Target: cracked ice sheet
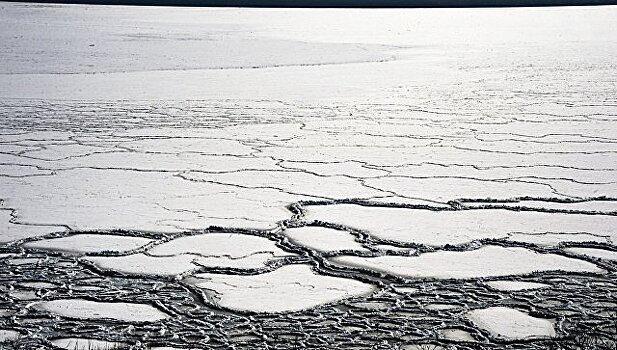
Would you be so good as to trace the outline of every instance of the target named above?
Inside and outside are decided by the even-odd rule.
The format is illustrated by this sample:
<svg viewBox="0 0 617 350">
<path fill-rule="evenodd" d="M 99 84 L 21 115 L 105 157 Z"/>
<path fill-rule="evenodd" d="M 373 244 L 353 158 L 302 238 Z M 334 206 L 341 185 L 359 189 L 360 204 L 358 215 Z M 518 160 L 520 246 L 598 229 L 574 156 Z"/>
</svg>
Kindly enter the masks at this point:
<svg viewBox="0 0 617 350">
<path fill-rule="evenodd" d="M 52 171 L 43 169 L 40 169 L 35 166 L 24 165 L 10 164 L 0 164 L 0 177 L 4 176 L 7 177 L 24 177 L 33 176 L 52 175 Z"/>
<path fill-rule="evenodd" d="M 384 167 L 392 176 L 402 176 L 422 178 L 431 177 L 453 177 L 486 180 L 531 179 L 538 181 L 554 179 L 567 179 L 573 182 L 591 183 L 609 183 L 613 182 L 617 176 L 617 171 L 611 168 L 605 169 L 593 169 L 594 164 L 590 163 L 585 167 L 581 169 L 573 167 L 543 165 L 501 166 L 495 166 L 483 167 L 476 165 L 440 164 L 411 164 L 395 167 Z"/>
<path fill-rule="evenodd" d="M 455 211 L 363 206 L 351 204 L 337 204 L 335 205 L 312 205 L 306 206 L 305 218 L 308 222 L 317 220 L 361 230 L 381 239 L 437 246 L 462 244 L 482 239 L 493 238 L 506 238 L 525 241 L 534 239 L 539 240 L 566 241 L 570 238 L 575 241 L 598 241 L 617 240 L 617 217 L 613 216 L 516 211 L 501 209 L 483 209 Z M 554 230 L 572 235 L 533 236 L 524 234 L 533 234 L 548 233 Z M 598 236 L 585 235 L 580 237 L 575 233 L 590 233 Z"/>
<path fill-rule="evenodd" d="M 458 252 L 459 251 L 440 251 L 422 254 L 416 257 L 399 256 L 362 257 L 347 255 L 328 259 L 334 263 L 350 267 L 358 267 L 408 278 L 468 279 L 472 278 L 506 276 L 532 273 L 538 271 L 564 271 L 602 273 L 606 271 L 591 263 L 554 254 L 542 254 L 523 248 L 515 248 L 486 245 L 475 250 Z"/>
<path fill-rule="evenodd" d="M 17 220 L 13 218 L 11 210 L 0 210 L 0 242 L 3 243 L 34 237 L 41 236 L 56 232 L 62 232 L 67 231 L 65 227 L 58 226 L 36 225 L 32 225 L 21 220 L 17 216 Z"/>
<path fill-rule="evenodd" d="M 383 192 L 374 190 L 363 186 L 359 180 L 350 178 L 343 176 L 319 176 L 304 172 L 298 171 L 244 171 L 240 172 L 220 174 L 190 173 L 181 175 L 185 178 L 194 181 L 223 184 L 231 186 L 237 186 L 243 188 L 267 188 L 277 190 L 283 192 L 300 196 L 313 196 L 319 198 L 335 199 L 336 198 L 369 198 L 384 194 Z"/>
<path fill-rule="evenodd" d="M 134 250 L 147 244 L 153 242 L 153 240 L 140 237 L 99 234 L 77 234 L 71 236 L 39 240 L 26 243 L 22 245 L 27 248 L 32 248 L 51 251 L 58 251 L 73 254 L 95 253 L 108 252 L 124 252 Z"/>
<path fill-rule="evenodd" d="M 496 205 L 504 207 L 520 207 L 540 209 L 550 209 L 566 211 L 580 211 L 606 213 L 613 213 L 617 212 L 617 201 L 587 200 L 579 202 L 567 203 L 561 203 L 548 201 L 530 200 L 519 200 L 521 201 L 501 202 L 465 201 L 463 204 L 465 208 L 479 208 Z"/>
<path fill-rule="evenodd" d="M 616 238 L 615 234 L 603 236 L 601 235 L 595 235 L 584 233 L 577 233 L 573 234 L 565 233 L 540 233 L 536 234 L 514 233 L 510 233 L 507 239 L 511 241 L 530 243 L 541 246 L 557 246 L 562 243 L 569 242 L 579 243 L 584 242 L 592 242 L 612 244 Z"/>
<path fill-rule="evenodd" d="M 4 198 L 7 207 L 18 207 L 17 219 L 28 224 L 67 225 L 75 230 L 97 230 L 128 229 L 163 232 L 173 232 L 217 226 L 268 229 L 275 227 L 275 223 L 290 216 L 285 206 L 303 197 L 267 189 L 250 189 L 199 182 L 188 181 L 172 174 L 135 172 L 119 170 L 76 169 L 60 172 L 55 176 L 24 179 L 0 179 L 1 183 L 9 189 Z M 9 223 L 8 228 L 15 230 L 13 225 Z"/>
<path fill-rule="evenodd" d="M 232 310 L 273 313 L 278 312 L 286 312 L 302 310 L 352 297 L 356 297 L 372 293 L 376 288 L 372 285 L 348 278 L 324 276 L 317 274 L 307 265 L 288 265 L 267 273 L 247 276 L 216 274 L 199 274 L 185 280 L 203 290 L 210 302 L 218 306 Z"/>
<path fill-rule="evenodd" d="M 484 168 L 497 166 L 501 167 L 524 166 L 543 166 L 566 167 L 602 169 L 612 169 L 617 159 L 617 153 L 596 153 L 582 154 L 578 153 L 540 154 L 510 154 L 483 152 L 475 150 L 459 149 L 449 146 L 431 145 L 435 142 L 427 143 L 425 141 L 417 145 L 412 144 L 408 147 L 359 147 L 355 146 L 329 147 L 306 147 L 300 148 L 270 147 L 262 151 L 264 155 L 278 157 L 291 161 L 332 162 L 353 160 L 378 166 L 390 167 L 411 164 L 433 163 L 437 161 L 441 164 L 456 164 L 466 166 L 476 166 Z"/>
<path fill-rule="evenodd" d="M 284 251 L 276 246 L 274 242 L 266 238 L 251 235 L 234 233 L 206 233 L 199 235 L 180 237 L 154 247 L 147 250 L 146 254 L 135 254 L 117 257 L 112 256 L 104 257 L 87 257 L 86 259 L 101 268 L 129 274 L 164 275 L 174 276 L 189 272 L 200 267 L 246 269 L 257 269 L 264 268 L 267 262 L 278 260 L 295 255 Z"/>
</svg>

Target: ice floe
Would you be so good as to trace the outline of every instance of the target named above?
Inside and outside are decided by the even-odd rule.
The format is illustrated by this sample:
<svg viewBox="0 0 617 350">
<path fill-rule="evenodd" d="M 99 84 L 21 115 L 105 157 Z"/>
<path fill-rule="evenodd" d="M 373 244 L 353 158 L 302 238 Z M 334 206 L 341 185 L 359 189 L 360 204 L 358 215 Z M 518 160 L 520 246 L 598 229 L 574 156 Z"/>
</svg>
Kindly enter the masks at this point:
<svg viewBox="0 0 617 350">
<path fill-rule="evenodd" d="M 554 327 L 555 320 L 532 317 L 524 312 L 515 309 L 504 307 L 489 307 L 491 308 L 471 310 L 467 314 L 467 318 L 479 327 L 489 333 L 494 338 L 506 340 L 523 340 L 541 338 L 548 338 L 557 336 Z"/>
<path fill-rule="evenodd" d="M 601 273 L 605 271 L 594 264 L 582 260 L 569 258 L 554 254 L 542 254 L 523 248 L 510 248 L 488 245 L 471 251 L 440 251 L 422 254 L 418 256 L 393 256 L 363 257 L 347 255 L 335 257 L 328 259 L 337 264 L 353 267 L 358 267 L 408 278 L 459 278 L 463 279 L 472 278 L 526 274 L 538 271 L 564 271 Z"/>
<path fill-rule="evenodd" d="M 276 312 L 285 312 L 302 310 L 333 302 L 339 301 L 345 298 L 366 295 L 376 290 L 373 285 L 347 278 L 333 277 L 316 274 L 309 265 L 288 265 L 267 273 L 255 275 L 198 274 L 193 278 L 186 279 L 188 282 L 203 290 L 213 304 L 220 307 L 233 310 L 271 313 Z"/>
<path fill-rule="evenodd" d="M 28 242 L 22 245 L 27 248 L 33 248 L 43 250 L 63 252 L 71 254 L 97 253 L 106 252 L 125 252 L 137 249 L 153 241 L 154 240 L 142 237 L 101 234 L 100 234 L 77 234 L 69 236 Z"/>
<path fill-rule="evenodd" d="M 343 250 L 351 250 L 368 251 L 361 244 L 355 241 L 354 236 L 347 232 L 328 228 L 312 226 L 305 226 L 307 227 L 293 228 L 286 229 L 281 233 L 295 243 L 321 252 L 333 252 Z"/>
<path fill-rule="evenodd" d="M 179 275 L 201 267 L 231 268 L 240 269 L 255 269 L 264 268 L 269 261 L 274 261 L 293 256 L 293 253 L 289 253 L 276 246 L 275 242 L 263 237 L 247 234 L 215 232 L 177 238 L 151 248 L 145 253 L 140 253 L 124 256 L 113 256 L 87 257 L 86 259 L 101 268 L 131 274 L 164 275 Z"/>
<path fill-rule="evenodd" d="M 495 239 L 510 237 L 513 233 L 516 240 L 531 239 L 535 237 L 523 236 L 521 234 L 557 232 L 570 233 L 590 233 L 585 236 L 573 236 L 573 239 L 589 239 L 591 233 L 610 237 L 617 237 L 617 217 L 613 216 L 534 212 L 520 212 L 502 209 L 454 210 L 433 210 L 366 206 L 351 204 L 337 204 L 335 205 L 310 205 L 306 207 L 306 220 L 310 221 L 317 220 L 365 231 L 374 236 L 382 239 L 423 244 L 435 246 L 463 244 L 476 240 L 491 238 Z M 538 239 L 550 239 L 555 240 L 554 236 L 546 237 L 538 235 Z M 568 236 L 556 236 L 567 242 Z M 595 240 L 603 240 L 601 236 Z"/>
<path fill-rule="evenodd" d="M 13 217 L 10 210 L 0 210 L 0 243 L 9 242 L 34 237 L 41 236 L 56 232 L 64 232 L 66 229 L 60 226 L 34 225 L 26 224 L 21 224 L 16 220 Z"/>
<path fill-rule="evenodd" d="M 62 316 L 85 319 L 112 319 L 130 322 L 147 322 L 158 321 L 171 316 L 150 305 L 137 303 L 115 302 L 101 302 L 79 299 L 61 299 L 41 302 L 33 304 L 33 308 L 43 311 Z"/>
<path fill-rule="evenodd" d="M 605 260 L 616 261 L 617 259 L 617 252 L 609 250 L 592 248 L 574 247 L 564 249 L 565 251 L 579 255 L 594 258 Z"/>
<path fill-rule="evenodd" d="M 530 290 L 547 288 L 551 286 L 548 284 L 534 282 L 530 282 L 510 280 L 496 280 L 494 281 L 489 281 L 485 283 L 489 286 L 494 289 L 502 291 L 513 291 Z"/>
</svg>

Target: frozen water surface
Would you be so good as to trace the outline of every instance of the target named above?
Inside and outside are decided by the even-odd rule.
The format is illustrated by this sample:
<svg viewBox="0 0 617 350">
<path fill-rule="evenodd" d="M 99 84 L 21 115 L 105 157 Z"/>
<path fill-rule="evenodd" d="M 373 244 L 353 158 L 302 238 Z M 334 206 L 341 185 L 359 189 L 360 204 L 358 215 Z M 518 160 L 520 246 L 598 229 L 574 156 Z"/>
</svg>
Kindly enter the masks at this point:
<svg viewBox="0 0 617 350">
<path fill-rule="evenodd" d="M 60 299 L 56 300 L 46 301 L 34 304 L 34 308 L 40 310 L 63 316 L 87 319 L 97 318 L 112 319 L 133 322 L 146 322 L 162 320 L 170 316 L 150 305 L 142 304 L 115 302 L 99 302 L 82 299 Z"/>
<path fill-rule="evenodd" d="M 204 290 L 210 301 L 216 305 L 233 310 L 241 310 L 257 312 L 285 312 L 301 310 L 351 297 L 369 294 L 375 290 L 374 286 L 351 279 L 319 275 L 314 273 L 308 265 L 289 265 L 264 274 L 245 276 L 214 274 L 198 274 L 188 282 Z"/>
<path fill-rule="evenodd" d="M 180 237 L 148 249 L 145 254 L 139 253 L 122 256 L 111 256 L 91 257 L 85 258 L 101 268 L 131 274 L 166 275 L 179 275 L 204 266 L 221 268 L 252 269 L 264 268 L 268 262 L 274 262 L 294 255 L 277 247 L 274 242 L 266 238 L 244 234 L 215 232 L 199 235 Z"/>
<path fill-rule="evenodd" d="M 347 266 L 363 268 L 410 278 L 471 278 L 525 274 L 540 271 L 574 271 L 598 273 L 605 271 L 593 264 L 581 260 L 568 258 L 554 254 L 542 254 L 523 248 L 506 248 L 488 245 L 475 250 L 462 252 L 452 251 L 442 251 L 423 254 L 417 257 L 399 256 L 361 257 L 348 255 L 331 258 L 333 262 Z"/>
<path fill-rule="evenodd" d="M 7 242 L 29 238 L 39 236 L 43 236 L 50 233 L 59 232 L 63 232 L 67 229 L 63 227 L 42 225 L 31 225 L 18 223 L 10 210 L 0 210 L 0 242 Z"/>
<path fill-rule="evenodd" d="M 114 342 L 102 340 L 95 339 L 79 338 L 60 338 L 50 341 L 53 345 L 63 349 L 72 350 L 103 350 L 126 349 L 128 348 L 128 344 L 120 342 Z"/>
<path fill-rule="evenodd" d="M 84 259 L 91 262 L 102 269 L 111 270 L 122 273 L 138 275 L 153 275 L 176 276 L 199 268 L 195 262 L 200 258 L 197 255 L 185 254 L 163 257 L 151 256 L 141 253 L 124 256 L 105 256 L 87 257 Z"/>
<path fill-rule="evenodd" d="M 617 251 L 612 251 L 600 249 L 588 248 L 578 248 L 574 247 L 572 248 L 568 248 L 564 249 L 565 251 L 579 255 L 595 258 L 614 261 L 617 260 Z"/>
<path fill-rule="evenodd" d="M 58 251 L 76 254 L 90 253 L 111 252 L 124 252 L 133 250 L 152 242 L 152 240 L 141 237 L 95 234 L 79 234 L 60 238 L 53 238 L 30 242 L 23 244 L 24 247 L 31 248 L 54 251 Z"/>
<path fill-rule="evenodd" d="M 9 340 L 14 340 L 21 336 L 20 333 L 13 330 L 4 329 L 0 329 L 0 342 L 11 341 Z"/>
<path fill-rule="evenodd" d="M 617 239 L 617 217 L 593 215 L 539 212 L 527 211 L 523 212 L 497 209 L 454 211 L 434 209 L 387 208 L 344 204 L 342 205 L 309 206 L 306 211 L 306 219 L 323 221 L 365 231 L 372 235 L 382 239 L 438 246 L 449 244 L 456 245 L 487 238 L 508 238 L 512 240 L 545 243 L 568 241 L 597 241 L 606 242 L 607 239 Z M 598 236 L 582 235 L 529 235 L 558 231 L 566 233 L 593 233 Z"/>
<path fill-rule="evenodd" d="M 487 282 L 487 285 L 494 289 L 501 290 L 510 291 L 531 290 L 536 289 L 547 288 L 551 286 L 546 284 L 533 282 L 516 281 L 502 280 L 498 280 L 494 281 Z"/>
<path fill-rule="evenodd" d="M 311 226 L 286 229 L 282 234 L 289 238 L 292 241 L 300 245 L 322 252 L 328 252 L 346 250 L 355 250 L 366 251 L 367 249 L 357 242 L 355 241 L 354 236 L 347 232 L 327 228 Z"/>
<path fill-rule="evenodd" d="M 479 9 L 320 10 L 83 6 L 0 3 L 0 329 L 22 335 L 4 339 L 2 349 L 77 348 L 230 349 L 280 348 L 541 349 L 614 344 L 615 244 L 617 237 L 617 116 L 614 24 L 617 20 L 617 6 Z"/>
<path fill-rule="evenodd" d="M 467 313 L 467 317 L 481 328 L 488 332 L 492 337 L 507 340 L 514 340 L 529 339 L 547 337 L 554 337 L 556 333 L 554 326 L 554 320 L 538 318 L 531 316 L 524 312 L 506 307 L 490 307 L 492 308 L 473 310 Z"/>
</svg>

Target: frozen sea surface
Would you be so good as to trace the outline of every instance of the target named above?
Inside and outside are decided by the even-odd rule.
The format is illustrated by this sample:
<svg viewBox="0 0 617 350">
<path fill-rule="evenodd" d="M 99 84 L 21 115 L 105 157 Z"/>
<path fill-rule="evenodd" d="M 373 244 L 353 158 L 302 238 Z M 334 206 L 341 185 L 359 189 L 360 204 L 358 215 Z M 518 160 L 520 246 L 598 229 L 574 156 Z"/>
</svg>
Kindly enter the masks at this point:
<svg viewBox="0 0 617 350">
<path fill-rule="evenodd" d="M 617 36 L 617 7 L 590 7 L 481 9 L 345 10 L 119 7 L 0 3 L 0 347 L 10 349 L 60 348 L 73 349 L 244 349 L 269 348 L 534 349 L 615 346 L 617 251 Z"/>
</svg>

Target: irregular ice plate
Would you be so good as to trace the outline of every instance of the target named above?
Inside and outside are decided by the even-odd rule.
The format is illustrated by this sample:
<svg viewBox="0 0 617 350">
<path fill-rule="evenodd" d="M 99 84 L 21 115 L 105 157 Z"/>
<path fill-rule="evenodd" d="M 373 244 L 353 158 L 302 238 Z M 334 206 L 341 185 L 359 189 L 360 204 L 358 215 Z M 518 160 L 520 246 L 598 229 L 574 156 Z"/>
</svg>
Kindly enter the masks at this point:
<svg viewBox="0 0 617 350">
<path fill-rule="evenodd" d="M 531 282 L 518 281 L 500 280 L 495 281 L 490 281 L 485 283 L 489 286 L 494 289 L 504 291 L 516 291 L 525 290 L 538 289 L 550 287 L 548 284 Z"/>
<path fill-rule="evenodd" d="M 185 254 L 191 254 L 198 255 L 204 258 L 212 258 L 220 264 L 215 266 L 245 267 L 242 261 L 249 260 L 252 256 L 259 255 L 267 255 L 271 258 L 280 258 L 295 255 L 287 252 L 276 246 L 275 242 L 263 237 L 248 234 L 215 232 L 177 238 L 170 241 L 151 248 L 148 253 L 154 256 L 171 256 Z M 267 259 L 262 258 L 262 263 L 255 267 L 262 267 Z"/>
<path fill-rule="evenodd" d="M 187 254 L 165 257 L 155 257 L 140 253 L 126 256 L 106 256 L 86 257 L 84 259 L 93 263 L 102 269 L 106 269 L 128 274 L 133 274 L 138 275 L 142 274 L 147 275 L 172 276 L 176 276 L 195 269 L 199 267 L 194 263 L 200 256 Z"/>
<path fill-rule="evenodd" d="M 378 238 L 403 242 L 410 242 L 424 244 L 431 246 L 440 246 L 448 244 L 457 245 L 485 238 L 506 238 L 511 233 L 542 233 L 556 231 L 567 233 L 587 232 L 617 238 L 617 217 L 612 216 L 535 212 L 520 212 L 502 209 L 455 210 L 436 210 L 365 206 L 350 204 L 338 204 L 336 205 L 312 205 L 306 207 L 306 220 L 317 220 L 341 225 L 365 231 Z"/>
<path fill-rule="evenodd" d="M 491 337 L 507 340 L 523 340 L 539 338 L 555 337 L 554 320 L 533 317 L 521 311 L 505 307 L 489 307 L 491 308 L 471 310 L 467 314 L 467 318 L 479 327 L 490 333 Z"/>
<path fill-rule="evenodd" d="M 12 222 L 13 218 L 10 210 L 0 210 L 0 243 L 10 242 L 16 240 L 45 235 L 56 232 L 63 232 L 67 230 L 63 227 L 57 226 L 35 225 L 21 224 Z"/>
<path fill-rule="evenodd" d="M 322 252 L 327 252 L 345 250 L 351 250 L 368 251 L 362 245 L 354 240 L 354 236 L 347 232 L 328 228 L 312 226 L 305 226 L 307 227 L 294 228 L 290 228 L 283 231 L 282 234 L 287 237 L 293 242 L 300 245 Z"/>
<path fill-rule="evenodd" d="M 376 289 L 373 285 L 351 279 L 319 275 L 313 272 L 309 265 L 287 265 L 268 273 L 247 276 L 218 274 L 197 274 L 194 279 L 189 277 L 186 281 L 204 290 L 211 302 L 217 306 L 233 310 L 271 313 L 303 310 L 324 304 L 341 300 L 348 297 L 367 295 Z"/>
<path fill-rule="evenodd" d="M 617 260 L 617 251 L 612 251 L 601 249 L 589 248 L 577 247 L 573 247 L 564 249 L 565 251 L 579 255 L 606 260 L 613 260 L 613 261 Z"/>
<path fill-rule="evenodd" d="M 118 302 L 99 302 L 82 299 L 59 299 L 32 304 L 38 310 L 45 311 L 62 316 L 87 319 L 113 319 L 130 322 L 149 322 L 161 320 L 169 317 L 169 315 L 150 305 L 145 304 Z"/>
<path fill-rule="evenodd" d="M 265 267 L 267 262 L 295 255 L 293 253 L 289 253 L 276 246 L 275 242 L 263 237 L 247 234 L 215 232 L 177 238 L 149 249 L 146 254 L 141 253 L 117 257 L 113 256 L 95 257 L 85 258 L 101 268 L 131 274 L 164 275 L 179 275 L 202 266 L 209 267 L 247 269 L 256 269 Z"/>
<path fill-rule="evenodd" d="M 507 248 L 499 246 L 486 245 L 478 249 L 469 251 L 439 251 L 421 254 L 420 256 L 394 256 L 362 257 L 345 255 L 328 259 L 337 264 L 353 267 L 358 267 L 403 277 L 418 278 L 459 278 L 464 279 L 471 278 L 525 274 L 531 273 L 535 271 L 570 271 L 600 273 L 605 271 L 591 263 L 554 254 L 540 254 L 524 248 Z"/>
<path fill-rule="evenodd" d="M 141 237 L 99 234 L 77 234 L 71 236 L 33 241 L 23 244 L 24 247 L 37 249 L 81 254 L 86 253 L 98 253 L 107 251 L 124 252 L 134 250 L 153 241 L 153 240 Z"/>
</svg>

